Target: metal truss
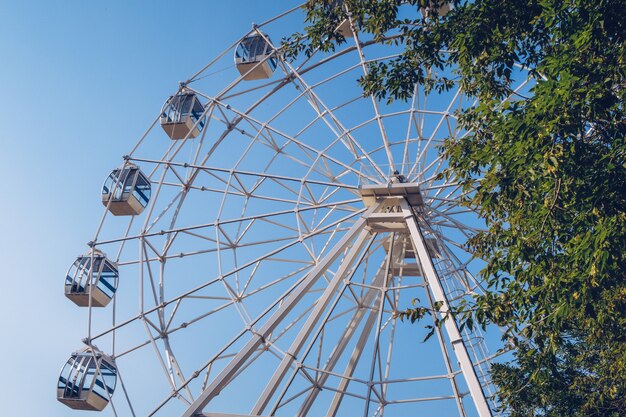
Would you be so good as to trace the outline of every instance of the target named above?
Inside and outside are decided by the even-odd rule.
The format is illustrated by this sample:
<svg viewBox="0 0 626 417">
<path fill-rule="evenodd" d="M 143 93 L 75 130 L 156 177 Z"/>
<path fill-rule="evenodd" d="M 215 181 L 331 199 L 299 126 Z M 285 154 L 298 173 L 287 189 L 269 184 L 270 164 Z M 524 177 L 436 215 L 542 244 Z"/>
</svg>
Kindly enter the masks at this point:
<svg viewBox="0 0 626 417">
<path fill-rule="evenodd" d="M 332 372 L 338 356 L 343 353 L 358 322 L 351 322 L 333 350 L 334 355 L 316 380 L 310 378 L 303 363 L 323 330 L 322 326 L 314 333 L 320 321 L 324 324 L 332 315 L 332 308 L 325 314 L 333 297 L 336 305 L 340 298 L 337 293 L 343 294 L 351 283 L 350 279 L 358 268 L 364 256 L 358 256 L 369 237 L 371 243 L 377 233 L 391 233 L 391 241 L 397 235 L 409 237 L 411 249 L 417 256 L 420 276 L 428 289 L 430 298 L 441 306 L 434 315 L 440 316 L 448 339 L 479 416 L 491 416 L 492 414 L 464 340 L 454 319 L 449 315 L 451 311 L 447 296 L 432 259 L 437 256 L 430 247 L 417 220 L 417 210 L 408 203 L 408 196 L 379 198 L 359 219 L 322 261 L 311 270 L 303 281 L 258 331 L 253 331 L 249 341 L 203 391 L 182 416 L 187 417 L 198 415 L 229 383 L 239 368 L 252 358 L 258 349 L 323 274 L 326 269 L 344 252 L 350 240 L 356 239 L 317 301 L 288 350 L 284 352 L 281 360 L 251 412 L 250 416 L 261 416 L 275 397 L 275 404 L 267 415 L 275 415 L 298 373 L 305 374 L 305 379 L 309 379 L 311 387 L 301 391 L 310 393 L 297 415 L 307 415 L 314 393 L 324 389 L 324 383 Z M 370 285 L 366 304 L 373 308 L 370 304 L 378 294 L 379 306 L 375 314 L 370 314 L 364 335 L 369 335 L 375 322 L 380 330 L 384 309 L 384 300 L 395 277 L 392 271 L 393 265 L 402 261 L 402 249 L 397 243 L 388 253 L 384 262 Z M 368 338 L 360 337 L 352 352 L 350 364 L 342 376 L 335 395 L 326 415 L 334 417 L 343 397 L 350 394 L 348 387 L 356 363 L 360 358 Z M 368 393 L 365 399 L 365 415 L 367 415 L 371 401 L 377 402 L 381 414 L 389 402 L 385 400 L 384 387 L 386 383 L 375 379 L 375 363 L 372 363 L 368 384 Z M 460 412 L 465 413 L 455 376 L 451 376 L 454 394 Z M 452 372 L 451 359 L 443 345 L 442 352 L 448 371 Z M 375 335 L 375 351 L 379 350 L 379 335 Z M 406 398 L 404 402 L 419 401 L 419 398 Z M 277 392 L 285 378 L 286 382 L 278 396 Z M 309 344 L 303 351 L 307 340 L 312 340 Z M 375 392 L 377 384 L 381 389 Z M 389 191 L 381 186 L 382 191 Z"/>
<path fill-rule="evenodd" d="M 180 86 L 200 99 L 206 124 L 195 139 L 170 140 L 159 126 L 160 103 L 155 104 L 155 120 L 120 164 L 137 164 L 152 184 L 152 197 L 143 214 L 129 218 L 113 217 L 105 211 L 90 244 L 119 265 L 120 285 L 109 308 L 89 308 L 86 341 L 115 359 L 121 385 L 106 412 L 116 415 L 247 416 L 395 416 L 431 414 L 484 417 L 496 414 L 488 368 L 501 344 L 498 329 L 461 329 L 449 312 L 483 290 L 476 276 L 482 263 L 466 250 L 465 241 L 483 228 L 480 218 L 460 203 L 474 191 L 441 174 L 448 166 L 439 149 L 445 139 L 454 140 L 469 134 L 458 126 L 456 113 L 472 104 L 458 88 L 445 92 L 429 92 L 417 84 L 409 102 L 390 104 L 365 95 L 355 80 L 367 72 L 369 64 L 394 58 L 402 49 L 356 33 L 334 51 L 287 60 L 279 43 L 274 44 L 278 68 L 271 79 L 246 83 L 231 64 L 235 43 Z M 249 33 L 276 40 L 298 29 L 303 10 L 295 8 L 252 28 Z M 400 313 L 416 304 L 431 312 L 415 324 L 399 320 Z M 526 93 L 530 82 L 522 80 L 515 93 Z M 433 337 L 422 343 L 429 330 L 432 325 Z"/>
</svg>

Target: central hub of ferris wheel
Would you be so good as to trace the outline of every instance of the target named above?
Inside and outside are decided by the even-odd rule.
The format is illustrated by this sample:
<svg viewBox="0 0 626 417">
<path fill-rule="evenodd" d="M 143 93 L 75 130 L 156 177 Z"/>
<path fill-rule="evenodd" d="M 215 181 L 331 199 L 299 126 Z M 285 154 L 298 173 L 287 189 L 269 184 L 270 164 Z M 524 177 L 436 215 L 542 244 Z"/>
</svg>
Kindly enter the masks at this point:
<svg viewBox="0 0 626 417">
<path fill-rule="evenodd" d="M 359 190 L 366 209 L 378 204 L 378 208 L 367 216 L 366 224 L 371 231 L 377 233 L 388 233 L 393 232 L 398 233 L 402 242 L 400 246 L 404 248 L 404 261 L 393 263 L 392 267 L 396 275 L 400 273 L 406 276 L 421 276 L 421 267 L 415 262 L 406 263 L 406 259 L 415 259 L 416 255 L 411 243 L 406 218 L 407 214 L 402 208 L 403 203 L 414 210 L 420 211 L 424 204 L 419 185 L 415 183 L 390 182 L 386 184 L 373 184 L 361 186 Z M 436 238 L 427 238 L 426 243 L 431 257 L 441 257 Z M 383 242 L 383 247 L 387 253 L 391 250 L 391 240 L 388 236 Z"/>
<path fill-rule="evenodd" d="M 405 201 L 411 208 L 419 210 L 424 204 L 419 185 L 416 183 L 397 183 L 391 182 L 387 184 L 375 184 L 360 186 L 359 191 L 365 207 L 369 208 L 378 203 L 379 207 L 374 213 L 367 215 L 367 225 L 375 232 L 397 232 L 406 230 L 405 214 L 400 207 L 399 201 Z"/>
<path fill-rule="evenodd" d="M 378 184 L 364 185 L 359 187 L 359 191 L 362 199 L 367 209 L 377 202 L 382 199 L 395 198 L 405 198 L 409 205 L 415 208 L 422 207 L 424 203 L 420 188 L 417 183 L 397 183 L 391 182 L 387 184 Z"/>
</svg>

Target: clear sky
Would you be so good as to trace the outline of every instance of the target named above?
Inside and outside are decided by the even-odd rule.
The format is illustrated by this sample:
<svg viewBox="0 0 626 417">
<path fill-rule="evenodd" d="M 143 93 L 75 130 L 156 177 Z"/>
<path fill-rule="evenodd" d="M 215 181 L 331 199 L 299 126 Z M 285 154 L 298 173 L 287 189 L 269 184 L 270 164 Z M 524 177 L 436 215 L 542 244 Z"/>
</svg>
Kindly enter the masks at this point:
<svg viewBox="0 0 626 417">
<path fill-rule="evenodd" d="M 0 300 L 0 355 L 3 370 L 0 382 L 0 416 L 67 416 L 69 410 L 55 399 L 55 385 L 59 371 L 73 349 L 80 347 L 80 338 L 85 336 L 85 313 L 67 301 L 62 292 L 62 284 L 66 270 L 93 234 L 102 212 L 99 194 L 104 177 L 137 140 L 154 116 L 155 110 L 176 87 L 178 82 L 193 74 L 215 55 L 250 29 L 252 22 L 261 22 L 298 3 L 293 1 L 214 0 L 177 2 L 161 1 L 94 1 L 0 0 L 0 191 L 0 258 L 2 266 Z"/>
</svg>

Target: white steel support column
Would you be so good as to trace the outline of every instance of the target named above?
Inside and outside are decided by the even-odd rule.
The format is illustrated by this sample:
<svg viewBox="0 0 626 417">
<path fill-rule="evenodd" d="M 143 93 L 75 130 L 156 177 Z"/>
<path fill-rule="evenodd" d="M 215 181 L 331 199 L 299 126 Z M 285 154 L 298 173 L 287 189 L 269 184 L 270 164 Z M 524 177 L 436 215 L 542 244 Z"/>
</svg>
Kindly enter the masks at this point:
<svg viewBox="0 0 626 417">
<path fill-rule="evenodd" d="M 379 205 L 377 204 L 370 207 L 362 216 L 357 219 L 353 225 L 333 248 L 307 275 L 300 286 L 293 291 L 273 314 L 226 366 L 204 390 L 185 412 L 181 417 L 190 417 L 202 413 L 202 409 L 228 385 L 232 378 L 237 372 L 253 354 L 275 328 L 290 312 L 318 280 L 328 268 L 341 254 L 357 234 L 361 233 L 365 226 L 368 215 L 377 209 Z"/>
<path fill-rule="evenodd" d="M 368 316 L 364 325 L 360 336 L 353 351 L 348 363 L 343 372 L 343 378 L 339 383 L 337 387 L 336 392 L 326 414 L 326 417 L 335 417 L 347 390 L 348 386 L 365 347 L 379 315 L 378 303 L 384 299 L 384 293 L 378 289 L 370 288 L 366 294 L 367 300 L 363 304 L 364 308 L 362 313 L 365 313 L 365 307 L 370 308 Z M 391 263 L 387 257 L 378 271 L 372 283 L 372 287 L 378 287 L 384 285 L 388 277 L 389 271 L 392 264 L 399 261 L 401 252 L 394 244 L 391 255 Z"/>
<path fill-rule="evenodd" d="M 362 229 L 361 232 L 340 265 L 331 281 L 330 281 L 322 295 L 316 303 L 314 309 L 310 314 L 279 365 L 258 400 L 252 411 L 251 415 L 260 415 L 265 409 L 270 400 L 275 393 L 282 380 L 299 353 L 333 297 L 357 257 L 371 234 L 368 229 Z"/>
<path fill-rule="evenodd" d="M 343 373 L 343 378 L 339 383 L 332 401 L 326 414 L 326 417 L 335 417 L 351 381 L 352 376 L 361 357 L 361 355 L 373 328 L 376 323 L 378 315 L 378 309 L 374 306 L 369 312 L 368 318 L 367 318 L 360 336 Z M 373 302 L 378 303 L 380 297 L 384 297 L 381 293 L 377 291 L 378 295 Z"/>
<path fill-rule="evenodd" d="M 449 338 L 464 377 L 468 386 L 473 401 L 480 417 L 492 417 L 492 415 L 466 347 L 463 341 L 456 322 L 453 317 L 446 317 L 450 312 L 448 301 L 440 281 L 437 275 L 422 232 L 416 220 L 411 208 L 405 199 L 399 199 L 404 219 L 407 225 L 413 246 L 423 272 L 424 276 L 433 295 L 435 301 L 441 303 L 440 314 L 444 320 L 443 324 Z"/>
<path fill-rule="evenodd" d="M 360 302 L 361 305 L 355 312 L 343 333 L 337 345 L 331 354 L 329 359 L 324 368 L 323 372 L 316 381 L 320 386 L 324 385 L 345 350 L 352 338 L 356 333 L 363 318 L 368 311 L 370 312 L 370 317 L 366 323 L 363 332 L 369 335 L 375 321 L 376 315 L 376 307 L 372 305 L 376 295 L 380 292 L 374 288 L 368 288 Z M 307 415 L 316 398 L 320 391 L 314 388 L 308 395 L 297 415 L 299 417 L 303 417 Z M 374 279 L 370 285 L 376 287 L 382 284 L 386 275 L 385 263 L 379 269 Z M 353 367 L 343 373 L 345 375 L 351 375 Z"/>
<path fill-rule="evenodd" d="M 457 382 L 453 374 L 453 368 L 451 362 L 451 356 L 445 342 L 445 340 L 442 329 L 438 326 L 434 326 L 438 341 L 442 351 L 446 369 L 450 376 L 450 381 L 459 413 L 460 417 L 465 417 L 467 416 Z M 435 302 L 430 291 L 427 288 L 426 292 L 430 307 L 434 310 L 435 308 Z"/>
</svg>

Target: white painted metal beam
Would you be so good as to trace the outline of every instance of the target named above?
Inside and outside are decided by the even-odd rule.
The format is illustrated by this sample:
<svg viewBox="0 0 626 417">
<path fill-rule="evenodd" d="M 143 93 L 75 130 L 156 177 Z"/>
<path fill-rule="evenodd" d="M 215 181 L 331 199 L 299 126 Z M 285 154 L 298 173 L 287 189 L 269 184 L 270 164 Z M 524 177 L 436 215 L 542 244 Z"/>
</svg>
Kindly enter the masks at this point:
<svg viewBox="0 0 626 417">
<path fill-rule="evenodd" d="M 221 413 L 208 412 L 206 413 L 199 414 L 204 417 L 262 417 L 264 416 L 251 415 L 247 414 L 243 415 L 241 414 Z"/>
<path fill-rule="evenodd" d="M 404 200 L 399 200 L 415 251 L 417 255 L 427 282 L 436 302 L 441 302 L 440 314 L 441 318 L 445 319 L 443 323 L 460 366 L 462 372 L 468 386 L 474 404 L 480 417 L 492 417 L 492 413 L 489 407 L 466 347 L 462 338 L 456 322 L 453 317 L 444 318 L 450 313 L 450 308 L 443 288 L 435 270 L 434 265 L 428 251 L 427 243 L 417 222 L 409 204 Z"/>
<path fill-rule="evenodd" d="M 324 292 L 316 303 L 314 308 L 309 316 L 268 383 L 253 409 L 251 414 L 256 415 L 262 413 L 272 397 L 275 393 L 279 385 L 315 327 L 331 300 L 333 296 L 337 291 L 344 278 L 365 244 L 368 236 L 370 236 L 369 231 L 363 229 L 350 249 L 349 253 L 346 255 L 334 276 L 327 286 Z"/>
<path fill-rule="evenodd" d="M 381 291 L 375 288 L 384 285 L 387 278 L 390 264 L 385 258 L 372 283 L 372 286 L 364 296 L 364 306 L 371 306 L 368 317 L 348 363 L 342 374 L 344 378 L 339 383 L 337 389 L 326 415 L 328 417 L 334 417 L 337 413 L 349 384 L 371 332 L 378 318 L 378 309 L 379 301 L 384 295 Z M 401 257 L 402 250 L 396 241 L 395 248 L 392 252 L 391 264 L 398 261 Z M 311 408 L 314 397 L 302 407 L 307 412 Z M 297 417 L 305 416 L 307 413 L 300 412 Z M 313 391 L 310 395 L 317 395 L 317 391 Z M 365 313 L 365 308 L 361 312 Z"/>
<path fill-rule="evenodd" d="M 373 318 L 366 322 L 364 332 L 368 334 L 373 326 L 376 315 L 376 307 L 371 307 L 375 297 L 379 292 L 376 288 L 368 288 L 361 300 L 361 306 L 355 312 L 343 333 L 337 345 L 331 354 L 329 359 L 316 383 L 323 387 L 334 368 L 344 352 L 350 341 L 357 331 L 364 316 L 369 311 Z M 315 400 L 320 391 L 314 388 L 308 395 L 296 416 L 303 417 L 307 415 Z M 371 284 L 374 287 L 380 286 L 385 277 L 384 263 L 380 268 Z M 366 324 L 371 320 L 371 325 Z"/>
<path fill-rule="evenodd" d="M 287 297 L 280 307 L 253 336 L 206 388 L 180 417 L 191 417 L 202 412 L 203 408 L 226 387 L 238 370 L 256 350 L 276 327 L 282 321 L 323 274 L 327 269 L 340 255 L 357 234 L 364 228 L 367 216 L 376 210 L 379 205 L 374 205 L 365 212 L 344 235 L 331 251 L 308 273 L 302 284 Z"/>
<path fill-rule="evenodd" d="M 337 391 L 327 412 L 326 417 L 335 417 L 341 403 L 345 395 L 347 388 L 351 381 L 352 376 L 361 357 L 361 355 L 373 328 L 376 323 L 378 315 L 378 309 L 374 307 L 369 313 L 360 336 L 343 373 L 343 379 L 338 383 Z M 378 296 L 374 301 L 375 305 L 383 295 L 378 292 Z"/>
</svg>

